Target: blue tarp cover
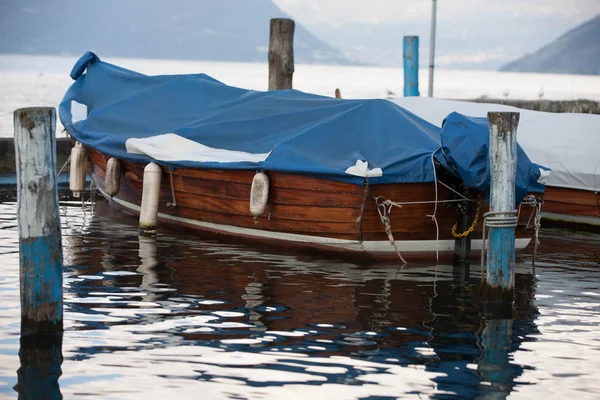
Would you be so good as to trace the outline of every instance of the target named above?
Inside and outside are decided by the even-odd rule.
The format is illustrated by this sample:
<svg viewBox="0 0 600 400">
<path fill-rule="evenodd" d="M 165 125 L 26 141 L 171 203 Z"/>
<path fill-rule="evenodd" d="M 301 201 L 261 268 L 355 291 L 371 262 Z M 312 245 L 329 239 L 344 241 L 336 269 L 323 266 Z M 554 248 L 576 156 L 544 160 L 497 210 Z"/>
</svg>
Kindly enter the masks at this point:
<svg viewBox="0 0 600 400">
<path fill-rule="evenodd" d="M 442 125 L 441 140 L 444 158 L 450 167 L 450 172 L 462 179 L 466 186 L 482 191 L 489 197 L 490 183 L 489 142 L 489 124 L 487 118 L 465 116 L 461 114 L 453 112 L 445 118 Z M 538 182 L 541 174 L 540 169 L 547 169 L 532 162 L 517 142 L 517 163 L 515 197 L 517 206 L 528 192 L 539 193 L 544 192 L 544 185 Z"/>
<path fill-rule="evenodd" d="M 71 75 L 76 81 L 67 92 L 60 106 L 60 117 L 66 129 L 80 142 L 119 159 L 135 162 L 151 162 L 150 157 L 126 153 L 125 143 L 127 139 L 174 133 L 209 147 L 253 153 L 271 153 L 263 163 L 238 162 L 234 163 L 157 162 L 174 167 L 237 169 L 258 169 L 315 175 L 364 185 L 365 178 L 346 174 L 345 170 L 359 160 L 368 162 L 371 169 L 379 167 L 383 170 L 383 177 L 368 179 L 373 183 L 412 182 L 429 182 L 434 180 L 431 153 L 439 146 L 440 132 L 438 128 L 387 100 L 359 100 L 337 99 L 290 90 L 261 92 L 228 86 L 204 74 L 148 76 L 124 69 L 99 60 L 93 53 L 86 53 L 75 66 Z M 87 105 L 88 119 L 72 123 L 71 100 Z"/>
<path fill-rule="evenodd" d="M 382 168 L 383 176 L 368 178 L 369 183 L 396 183 L 433 182 L 434 176 L 431 156 L 433 152 L 443 167 L 449 167 L 443 153 L 435 150 L 444 142 L 446 154 L 454 155 L 455 140 L 444 140 L 440 129 L 390 101 L 377 99 L 363 100 L 338 99 L 289 90 L 261 92 L 228 86 L 204 74 L 147 76 L 102 61 L 89 51 L 74 66 L 71 77 L 76 80 L 67 92 L 60 106 L 60 117 L 68 132 L 84 144 L 119 159 L 144 163 L 155 161 L 147 156 L 127 153 L 125 143 L 127 139 L 174 133 L 209 147 L 253 153 L 271 153 L 262 163 L 243 162 L 227 163 L 178 161 L 157 163 L 173 167 L 236 169 L 251 169 L 297 173 L 361 184 L 365 184 L 365 178 L 346 174 L 345 170 L 359 160 L 368 162 L 370 168 Z M 458 141 L 461 161 L 465 156 L 466 167 L 454 160 L 461 178 L 477 184 L 476 188 L 484 190 L 489 181 L 489 172 L 486 166 L 487 149 L 484 138 L 478 137 L 469 150 Z M 73 123 L 71 113 L 72 100 L 87 106 L 87 119 Z M 453 137 L 449 130 L 455 125 L 448 122 L 443 130 Z"/>
</svg>

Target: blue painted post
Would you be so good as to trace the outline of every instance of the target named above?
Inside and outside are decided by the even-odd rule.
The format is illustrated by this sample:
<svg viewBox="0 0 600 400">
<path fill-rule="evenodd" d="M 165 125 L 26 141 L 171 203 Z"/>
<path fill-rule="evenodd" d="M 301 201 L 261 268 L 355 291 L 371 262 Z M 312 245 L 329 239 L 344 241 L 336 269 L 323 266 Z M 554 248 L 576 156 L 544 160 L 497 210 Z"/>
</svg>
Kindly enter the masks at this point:
<svg viewBox="0 0 600 400">
<path fill-rule="evenodd" d="M 62 275 L 62 256 L 59 205 L 56 184 L 56 142 L 55 138 L 56 112 L 54 108 L 21 108 L 14 112 L 14 121 L 18 203 L 17 212 L 19 231 L 20 271 L 21 333 L 36 333 L 63 332 Z"/>
<path fill-rule="evenodd" d="M 486 219 L 486 223 L 489 228 L 489 237 L 487 253 L 486 298 L 487 302 L 505 302 L 510 303 L 514 302 L 515 236 L 516 219 L 515 208 L 515 187 L 517 156 L 516 137 L 519 118 L 519 113 L 511 112 L 489 112 L 488 117 L 490 132 L 489 154 L 491 177 L 490 204 L 490 212 Z"/>
<path fill-rule="evenodd" d="M 418 36 L 406 36 L 403 38 L 404 80 L 404 97 L 413 96 L 419 96 L 418 73 L 419 62 L 418 58 L 419 40 Z"/>
</svg>

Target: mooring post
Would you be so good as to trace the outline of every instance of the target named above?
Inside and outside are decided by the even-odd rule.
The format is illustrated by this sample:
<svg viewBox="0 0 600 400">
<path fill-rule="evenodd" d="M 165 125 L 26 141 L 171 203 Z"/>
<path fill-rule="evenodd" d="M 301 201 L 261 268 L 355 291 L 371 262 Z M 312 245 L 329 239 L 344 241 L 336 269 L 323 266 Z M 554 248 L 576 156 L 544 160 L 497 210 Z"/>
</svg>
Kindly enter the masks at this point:
<svg viewBox="0 0 600 400">
<path fill-rule="evenodd" d="M 292 81 L 294 70 L 293 38 L 294 36 L 295 24 L 293 20 L 281 18 L 275 18 L 270 20 L 270 35 L 268 56 L 269 70 L 269 81 L 268 90 L 292 89 Z"/>
<path fill-rule="evenodd" d="M 404 36 L 403 41 L 403 51 L 404 83 L 404 97 L 415 96 L 419 96 L 418 71 L 419 62 L 418 58 L 419 38 L 418 36 Z"/>
<path fill-rule="evenodd" d="M 21 333 L 40 333 L 63 332 L 62 272 L 63 265 L 58 195 L 56 185 L 56 141 L 55 137 L 56 115 L 55 108 L 21 108 L 14 112 L 14 126 L 18 200 L 17 211 L 19 235 L 20 271 Z"/>
<path fill-rule="evenodd" d="M 519 113 L 511 112 L 489 112 L 488 117 L 490 132 L 489 158 L 491 175 L 490 210 L 486 217 L 485 222 L 489 230 L 489 236 L 487 254 L 486 295 L 486 301 L 495 302 L 512 303 L 514 299 L 515 251 L 515 229 L 517 222 L 517 218 L 515 210 L 515 187 L 517 156 L 516 136 L 519 119 Z"/>
</svg>

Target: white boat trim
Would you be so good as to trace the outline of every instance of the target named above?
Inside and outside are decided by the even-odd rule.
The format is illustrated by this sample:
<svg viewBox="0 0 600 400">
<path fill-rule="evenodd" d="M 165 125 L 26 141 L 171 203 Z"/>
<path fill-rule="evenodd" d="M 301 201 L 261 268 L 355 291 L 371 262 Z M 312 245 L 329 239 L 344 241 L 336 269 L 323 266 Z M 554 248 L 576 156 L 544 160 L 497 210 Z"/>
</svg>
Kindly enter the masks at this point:
<svg viewBox="0 0 600 400">
<path fill-rule="evenodd" d="M 176 221 L 184 224 L 226 233 L 242 236 L 291 242 L 313 244 L 333 248 L 372 253 L 386 253 L 395 254 L 395 250 L 388 240 L 380 241 L 362 241 L 331 238 L 270 231 L 218 224 L 179 217 L 158 212 L 158 219 Z M 401 253 L 433 253 L 437 251 L 441 253 L 453 252 L 454 246 L 454 240 L 401 240 L 396 242 L 398 249 Z M 140 213 L 140 206 L 134 204 L 115 197 L 111 200 L 123 207 L 136 212 Z M 532 238 L 516 238 L 515 245 L 517 250 L 525 248 Z M 471 245 L 472 250 L 481 250 L 483 241 L 479 239 L 473 239 Z"/>
</svg>

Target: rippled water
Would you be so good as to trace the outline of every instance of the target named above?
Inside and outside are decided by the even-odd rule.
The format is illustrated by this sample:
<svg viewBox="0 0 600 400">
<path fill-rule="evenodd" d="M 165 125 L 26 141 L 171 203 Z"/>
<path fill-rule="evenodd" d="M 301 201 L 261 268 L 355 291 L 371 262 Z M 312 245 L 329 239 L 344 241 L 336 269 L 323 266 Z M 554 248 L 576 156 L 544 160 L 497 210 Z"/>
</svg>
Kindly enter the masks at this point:
<svg viewBox="0 0 600 400">
<path fill-rule="evenodd" d="M 600 236 L 544 230 L 534 278 L 530 267 L 532 254 L 519 255 L 516 305 L 513 319 L 486 319 L 479 301 L 479 267 L 472 267 L 470 272 L 444 265 L 412 264 L 402 270 L 392 264 L 363 265 L 321 258 L 317 255 L 284 253 L 275 248 L 259 248 L 218 242 L 179 232 L 163 230 L 156 241 L 137 239 L 136 219 L 109 209 L 102 201 L 95 208 L 63 207 L 65 334 L 49 347 L 24 343 L 19 359 L 19 323 L 18 239 L 14 203 L 0 204 L 0 397 L 18 397 L 15 386 L 29 398 L 57 398 L 61 392 L 65 398 L 142 399 L 164 398 L 300 399 L 474 398 L 569 398 L 600 398 Z M 41 355 L 42 364 L 32 369 L 30 354 Z M 58 387 L 50 381 L 61 373 Z"/>
</svg>

